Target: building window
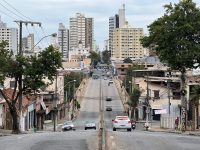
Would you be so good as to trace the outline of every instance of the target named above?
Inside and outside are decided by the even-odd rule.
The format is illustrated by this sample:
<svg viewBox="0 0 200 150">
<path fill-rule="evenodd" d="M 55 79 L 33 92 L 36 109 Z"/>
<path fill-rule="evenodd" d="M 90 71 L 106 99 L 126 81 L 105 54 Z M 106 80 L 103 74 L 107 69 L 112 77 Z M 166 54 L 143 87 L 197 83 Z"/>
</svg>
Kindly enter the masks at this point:
<svg viewBox="0 0 200 150">
<path fill-rule="evenodd" d="M 159 90 L 154 90 L 154 99 L 159 99 L 160 98 L 159 95 Z"/>
</svg>

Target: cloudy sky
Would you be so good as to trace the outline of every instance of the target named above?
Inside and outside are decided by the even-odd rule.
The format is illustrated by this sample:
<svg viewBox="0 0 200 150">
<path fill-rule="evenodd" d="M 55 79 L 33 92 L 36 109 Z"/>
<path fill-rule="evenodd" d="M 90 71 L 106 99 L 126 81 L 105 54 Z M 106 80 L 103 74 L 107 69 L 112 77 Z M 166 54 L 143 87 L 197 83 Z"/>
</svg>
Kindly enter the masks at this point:
<svg viewBox="0 0 200 150">
<path fill-rule="evenodd" d="M 126 19 L 132 27 L 139 27 L 144 28 L 145 35 L 148 34 L 147 26 L 153 21 L 164 14 L 163 5 L 171 3 L 176 3 L 180 0 L 0 0 L 0 10 L 1 20 L 6 23 L 10 27 L 19 27 L 13 20 L 29 20 L 43 23 L 42 24 L 42 29 L 36 26 L 35 27 L 27 26 L 23 26 L 23 34 L 31 33 L 35 33 L 37 43 L 37 39 L 40 39 L 46 35 L 57 32 L 59 23 L 63 23 L 69 29 L 69 18 L 74 17 L 77 12 L 85 14 L 85 17 L 90 17 L 94 18 L 94 34 L 98 45 L 103 46 L 104 40 L 108 39 L 108 25 L 109 17 L 117 14 L 119 9 L 122 8 L 122 4 L 125 4 L 126 12 Z M 194 0 L 199 7 L 200 0 Z"/>
</svg>

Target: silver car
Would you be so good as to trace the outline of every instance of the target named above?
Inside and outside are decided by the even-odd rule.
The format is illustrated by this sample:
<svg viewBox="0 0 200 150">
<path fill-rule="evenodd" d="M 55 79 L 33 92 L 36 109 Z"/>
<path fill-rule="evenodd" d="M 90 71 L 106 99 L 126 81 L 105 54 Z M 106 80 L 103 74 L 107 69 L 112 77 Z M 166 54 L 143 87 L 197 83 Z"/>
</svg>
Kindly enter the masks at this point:
<svg viewBox="0 0 200 150">
<path fill-rule="evenodd" d="M 90 129 L 95 129 L 96 131 L 96 123 L 92 121 L 86 121 L 85 124 L 85 130 Z"/>
<path fill-rule="evenodd" d="M 72 121 L 67 121 L 63 124 L 62 128 L 62 132 L 63 131 L 75 130 L 74 125 Z"/>
</svg>

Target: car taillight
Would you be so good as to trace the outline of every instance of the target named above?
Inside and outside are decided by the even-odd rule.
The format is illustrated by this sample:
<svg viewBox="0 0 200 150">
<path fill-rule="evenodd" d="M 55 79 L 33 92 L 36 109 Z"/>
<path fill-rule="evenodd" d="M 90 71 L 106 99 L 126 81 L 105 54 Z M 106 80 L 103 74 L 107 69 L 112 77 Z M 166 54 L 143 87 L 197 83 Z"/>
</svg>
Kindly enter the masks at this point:
<svg viewBox="0 0 200 150">
<path fill-rule="evenodd" d="M 114 121 L 114 123 L 118 123 L 118 121 Z"/>
</svg>

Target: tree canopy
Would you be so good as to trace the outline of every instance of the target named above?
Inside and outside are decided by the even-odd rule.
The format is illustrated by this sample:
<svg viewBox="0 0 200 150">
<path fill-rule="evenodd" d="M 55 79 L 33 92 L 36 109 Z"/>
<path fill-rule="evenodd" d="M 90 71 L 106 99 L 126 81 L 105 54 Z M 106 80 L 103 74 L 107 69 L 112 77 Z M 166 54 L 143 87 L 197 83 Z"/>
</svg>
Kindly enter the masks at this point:
<svg viewBox="0 0 200 150">
<path fill-rule="evenodd" d="M 170 4 L 164 6 L 166 11 L 164 15 L 156 20 L 148 26 L 149 32 L 149 36 L 145 36 L 142 40 L 143 47 L 154 47 L 161 61 L 166 63 L 173 69 L 183 72 L 188 68 L 194 68 L 200 66 L 200 10 L 192 0 L 181 0 L 178 4 L 174 4 L 170 3 Z M 194 64 L 199 64 L 195 66 Z"/>
<path fill-rule="evenodd" d="M 110 64 L 110 52 L 107 50 L 106 50 L 102 52 L 102 61 L 107 64 Z"/>
<path fill-rule="evenodd" d="M 17 103 L 19 99 L 18 99 L 21 94 L 25 95 L 25 96 L 31 93 L 33 93 L 42 88 L 51 84 L 53 80 L 54 80 L 57 73 L 57 69 L 61 68 L 62 64 L 61 53 L 52 46 L 50 46 L 43 51 L 38 54 L 38 56 L 34 55 L 29 57 L 20 55 L 16 55 L 16 56 L 10 51 L 6 49 L 5 48 L 7 44 L 6 42 L 2 42 L 0 45 L 0 82 L 3 86 L 6 78 L 8 78 L 14 80 L 15 84 L 14 85 L 14 89 L 12 94 L 12 98 L 7 97 L 5 93 L 4 92 L 5 88 L 1 89 L 0 88 L 0 92 L 6 101 L 13 119 L 13 133 L 19 133 L 19 127 L 17 121 L 18 114 L 17 107 Z M 22 82 L 22 88 L 19 88 L 19 84 L 21 84 Z"/>
<path fill-rule="evenodd" d="M 130 96 L 130 101 L 128 102 L 129 106 L 134 107 L 134 108 L 137 107 L 139 100 L 139 99 L 141 95 L 141 91 L 139 89 L 135 88 L 134 88 Z"/>
<path fill-rule="evenodd" d="M 132 63 L 132 60 L 129 58 L 125 58 L 123 61 L 123 63 Z"/>
<path fill-rule="evenodd" d="M 89 58 L 91 58 L 91 62 L 92 64 L 90 65 L 94 66 L 94 69 L 98 63 L 98 61 L 99 63 L 101 59 L 99 54 L 93 51 L 91 51 L 90 54 Z"/>
</svg>

